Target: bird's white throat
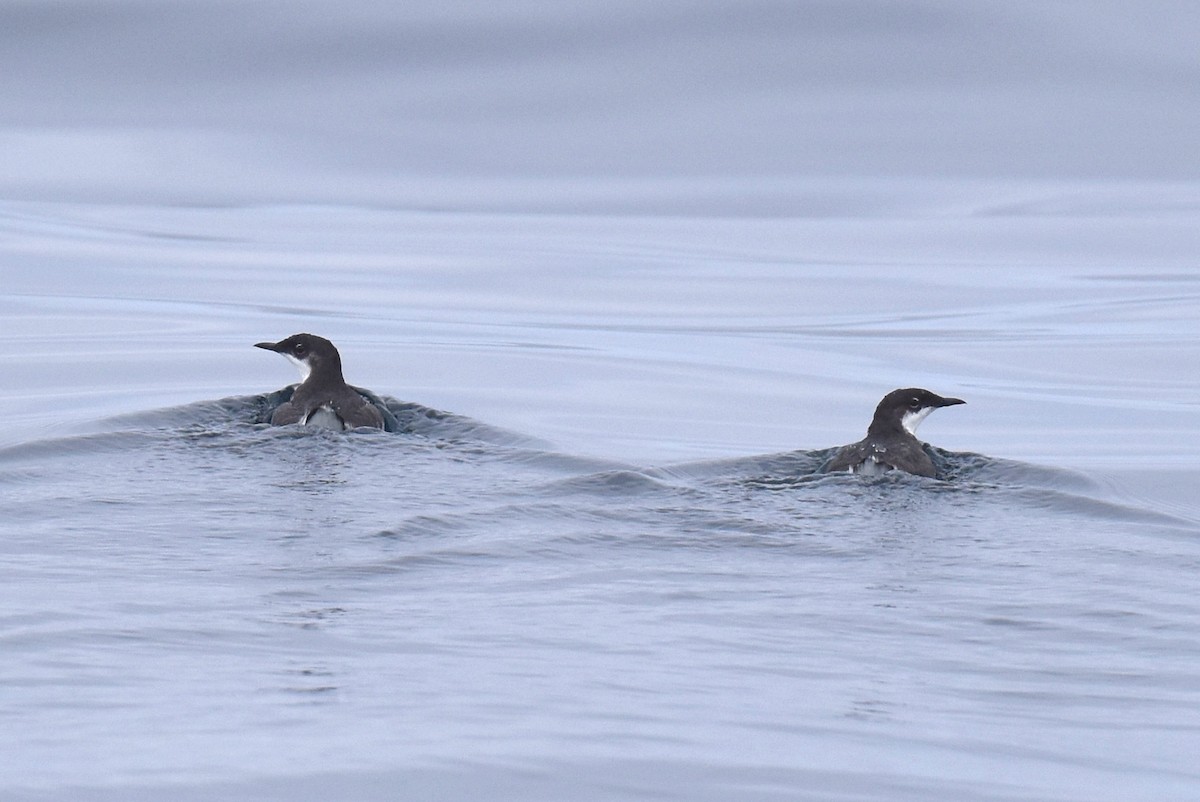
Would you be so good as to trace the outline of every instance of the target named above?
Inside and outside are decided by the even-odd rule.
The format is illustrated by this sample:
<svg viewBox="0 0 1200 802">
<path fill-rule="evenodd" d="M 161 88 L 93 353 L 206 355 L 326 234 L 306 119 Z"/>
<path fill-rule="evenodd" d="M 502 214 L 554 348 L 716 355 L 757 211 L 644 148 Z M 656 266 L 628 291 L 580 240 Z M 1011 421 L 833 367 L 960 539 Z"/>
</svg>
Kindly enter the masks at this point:
<svg viewBox="0 0 1200 802">
<path fill-rule="evenodd" d="M 933 407 L 924 407 L 916 411 L 909 411 L 904 414 L 901 420 L 902 426 L 911 434 L 915 436 L 917 428 L 924 419 L 933 411 Z"/>
<path fill-rule="evenodd" d="M 300 381 L 301 383 L 305 382 L 311 373 L 311 365 L 305 360 L 301 360 L 289 354 L 284 354 L 285 357 L 297 367 L 300 373 Z"/>
</svg>

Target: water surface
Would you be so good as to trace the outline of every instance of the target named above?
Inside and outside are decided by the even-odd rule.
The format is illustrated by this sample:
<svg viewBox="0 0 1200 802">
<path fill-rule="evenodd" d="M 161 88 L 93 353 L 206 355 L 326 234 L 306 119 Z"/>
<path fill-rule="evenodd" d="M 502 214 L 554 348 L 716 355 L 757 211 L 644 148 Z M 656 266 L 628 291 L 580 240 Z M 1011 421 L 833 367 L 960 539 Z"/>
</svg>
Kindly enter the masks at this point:
<svg viewBox="0 0 1200 802">
<path fill-rule="evenodd" d="M 659 3 L 402 6 L 310 1 L 281 17 L 270 4 L 16 3 L 0 4 L 0 371 L 0 797 L 17 800 L 241 799 L 1192 800 L 1200 783 L 1200 659 L 1198 435 L 1200 192 L 1194 158 L 1195 10 L 1175 3 L 1047 9 L 1042 4 L 700 3 L 688 10 Z M 394 432 L 318 433 L 261 424 L 270 396 L 295 379 L 286 362 L 251 345 L 305 330 L 339 345 L 349 381 L 383 396 L 401 423 Z M 912 384 L 967 400 L 923 423 L 945 479 L 819 475 L 828 449 L 860 438 L 881 395 Z"/>
</svg>

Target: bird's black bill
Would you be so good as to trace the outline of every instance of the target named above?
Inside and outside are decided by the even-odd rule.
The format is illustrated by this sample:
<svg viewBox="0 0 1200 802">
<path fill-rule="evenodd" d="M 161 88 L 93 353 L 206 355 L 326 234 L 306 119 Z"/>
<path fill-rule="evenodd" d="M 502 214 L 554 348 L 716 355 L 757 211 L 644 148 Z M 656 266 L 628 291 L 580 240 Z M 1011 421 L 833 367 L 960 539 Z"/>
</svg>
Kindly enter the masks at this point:
<svg viewBox="0 0 1200 802">
<path fill-rule="evenodd" d="M 277 351 L 279 345 L 278 343 L 264 342 L 259 342 L 261 343 L 256 343 L 254 347 L 262 348 L 268 350 Z"/>
<path fill-rule="evenodd" d="M 964 404 L 966 403 L 964 400 L 956 398 L 948 398 L 942 397 L 938 406 L 943 407 L 947 406 Z"/>
</svg>

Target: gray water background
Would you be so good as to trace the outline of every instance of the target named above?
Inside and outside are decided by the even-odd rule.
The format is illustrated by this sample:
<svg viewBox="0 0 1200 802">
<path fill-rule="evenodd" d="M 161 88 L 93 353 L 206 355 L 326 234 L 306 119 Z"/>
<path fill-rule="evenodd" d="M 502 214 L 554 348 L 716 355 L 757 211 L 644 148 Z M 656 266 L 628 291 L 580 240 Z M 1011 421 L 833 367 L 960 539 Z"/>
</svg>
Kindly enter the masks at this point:
<svg viewBox="0 0 1200 802">
<path fill-rule="evenodd" d="M 1188 800 L 1200 797 L 1200 681 L 1197 336 L 1200 330 L 1197 11 L 1191 4 L 845 3 L 160 4 L 104 1 L 0 4 L 0 417 L 0 797 L 7 799 L 437 799 Z M 401 433 L 334 435 L 255 425 L 265 394 L 295 380 L 290 365 L 250 345 L 305 329 L 336 341 L 351 381 L 390 398 L 411 424 Z M 920 433 L 943 450 L 948 480 L 813 476 L 823 449 L 859 438 L 884 391 L 915 384 L 969 402 L 932 415 Z"/>
</svg>

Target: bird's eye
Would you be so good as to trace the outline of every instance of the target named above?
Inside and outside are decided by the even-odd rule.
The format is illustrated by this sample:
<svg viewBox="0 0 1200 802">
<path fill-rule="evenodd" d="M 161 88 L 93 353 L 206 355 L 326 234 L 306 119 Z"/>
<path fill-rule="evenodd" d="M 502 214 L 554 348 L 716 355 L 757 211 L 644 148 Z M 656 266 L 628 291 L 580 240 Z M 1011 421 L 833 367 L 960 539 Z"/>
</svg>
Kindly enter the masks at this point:
<svg viewBox="0 0 1200 802">
<path fill-rule="evenodd" d="M 910 409 L 915 410 L 920 409 L 921 405 L 920 401 L 916 398 L 911 398 L 908 405 Z"/>
<path fill-rule="evenodd" d="M 294 351 L 296 355 L 302 355 L 308 351 L 307 346 L 303 343 L 299 343 L 294 347 Z"/>
</svg>

